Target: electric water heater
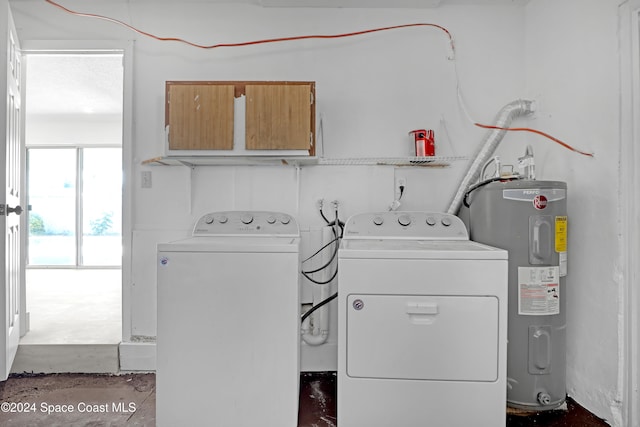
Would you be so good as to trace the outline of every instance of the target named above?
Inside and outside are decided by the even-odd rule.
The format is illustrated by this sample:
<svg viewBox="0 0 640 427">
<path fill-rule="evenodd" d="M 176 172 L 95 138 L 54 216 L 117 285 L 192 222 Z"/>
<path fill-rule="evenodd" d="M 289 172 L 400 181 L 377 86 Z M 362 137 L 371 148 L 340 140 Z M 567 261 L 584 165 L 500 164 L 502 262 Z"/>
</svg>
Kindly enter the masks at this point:
<svg viewBox="0 0 640 427">
<path fill-rule="evenodd" d="M 567 187 L 565 182 L 527 180 L 498 180 L 477 187 L 465 195 L 465 206 L 459 214 L 467 220 L 471 239 L 492 246 L 508 250 L 509 258 L 507 389 L 507 405 L 522 409 L 543 410 L 556 408 L 566 400 L 566 324 L 567 226 Z"/>
</svg>

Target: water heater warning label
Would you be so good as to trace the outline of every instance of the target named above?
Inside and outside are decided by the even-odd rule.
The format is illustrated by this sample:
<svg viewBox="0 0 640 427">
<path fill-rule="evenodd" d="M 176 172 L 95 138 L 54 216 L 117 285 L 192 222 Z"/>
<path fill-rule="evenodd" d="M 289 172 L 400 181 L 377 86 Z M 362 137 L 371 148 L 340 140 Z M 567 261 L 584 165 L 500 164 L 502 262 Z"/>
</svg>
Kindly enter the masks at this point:
<svg viewBox="0 0 640 427">
<path fill-rule="evenodd" d="M 518 315 L 552 315 L 560 313 L 559 272 L 559 267 L 518 267 Z"/>
<path fill-rule="evenodd" d="M 555 216 L 555 251 L 559 253 L 566 252 L 567 250 L 567 216 Z"/>
</svg>

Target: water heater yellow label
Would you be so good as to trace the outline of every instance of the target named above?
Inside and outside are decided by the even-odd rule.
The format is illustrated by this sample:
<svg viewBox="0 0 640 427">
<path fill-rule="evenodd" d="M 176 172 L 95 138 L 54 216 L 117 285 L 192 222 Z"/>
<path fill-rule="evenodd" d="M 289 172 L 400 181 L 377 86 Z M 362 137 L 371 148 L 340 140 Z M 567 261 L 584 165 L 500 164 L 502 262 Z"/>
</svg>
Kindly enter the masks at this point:
<svg viewBox="0 0 640 427">
<path fill-rule="evenodd" d="M 556 216 L 555 219 L 555 251 L 561 253 L 567 251 L 567 216 Z"/>
</svg>

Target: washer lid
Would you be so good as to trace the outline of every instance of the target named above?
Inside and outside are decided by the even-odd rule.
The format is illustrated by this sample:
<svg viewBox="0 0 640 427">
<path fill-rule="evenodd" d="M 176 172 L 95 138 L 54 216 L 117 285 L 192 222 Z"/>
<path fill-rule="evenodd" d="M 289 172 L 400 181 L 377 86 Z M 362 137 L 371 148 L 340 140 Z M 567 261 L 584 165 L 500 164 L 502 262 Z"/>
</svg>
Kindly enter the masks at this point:
<svg viewBox="0 0 640 427">
<path fill-rule="evenodd" d="M 340 259 L 449 259 L 461 259 L 482 260 L 487 259 L 508 260 L 508 251 L 492 247 L 479 243 L 467 240 L 415 240 L 393 239 L 366 239 L 354 240 L 343 240 L 338 255 Z"/>
</svg>

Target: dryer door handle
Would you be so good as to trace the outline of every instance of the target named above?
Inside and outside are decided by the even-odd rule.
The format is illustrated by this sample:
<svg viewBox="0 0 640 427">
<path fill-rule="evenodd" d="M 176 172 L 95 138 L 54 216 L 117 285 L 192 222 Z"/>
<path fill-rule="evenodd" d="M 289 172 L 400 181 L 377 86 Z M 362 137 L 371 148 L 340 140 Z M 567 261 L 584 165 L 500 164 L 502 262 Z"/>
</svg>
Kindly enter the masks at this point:
<svg viewBox="0 0 640 427">
<path fill-rule="evenodd" d="M 406 313 L 410 315 L 437 315 L 439 312 L 438 308 L 438 304 L 434 302 L 430 303 L 415 303 L 409 302 L 406 306 Z"/>
<path fill-rule="evenodd" d="M 409 320 L 412 324 L 419 325 L 430 325 L 434 323 L 437 315 L 439 313 L 438 304 L 434 302 L 422 302 L 418 303 L 414 302 L 408 302 L 406 305 L 406 312 L 409 316 Z"/>
</svg>

